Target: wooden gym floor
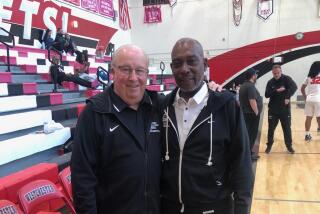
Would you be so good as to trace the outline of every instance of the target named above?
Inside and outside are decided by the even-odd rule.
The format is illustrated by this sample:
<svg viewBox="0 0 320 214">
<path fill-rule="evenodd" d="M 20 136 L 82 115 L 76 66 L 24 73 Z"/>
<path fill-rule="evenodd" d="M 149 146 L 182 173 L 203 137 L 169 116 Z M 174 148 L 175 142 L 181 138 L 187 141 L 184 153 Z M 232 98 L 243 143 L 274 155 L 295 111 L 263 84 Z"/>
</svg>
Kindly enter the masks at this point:
<svg viewBox="0 0 320 214">
<path fill-rule="evenodd" d="M 304 123 L 305 119 L 304 110 L 292 103 L 292 125 L 293 147 L 296 152 L 294 155 L 288 154 L 285 146 L 280 121 L 275 132 L 275 137 L 273 146 L 270 154 L 265 154 L 264 151 L 266 147 L 268 123 L 267 120 L 267 105 L 264 109 L 259 151 L 260 158 L 257 162 L 254 189 L 252 204 L 251 214 L 320 214 L 320 134 L 316 133 L 317 128 L 317 124 L 314 117 L 312 121 L 311 132 L 313 139 L 310 144 L 304 141 L 305 130 L 304 132 Z"/>
</svg>

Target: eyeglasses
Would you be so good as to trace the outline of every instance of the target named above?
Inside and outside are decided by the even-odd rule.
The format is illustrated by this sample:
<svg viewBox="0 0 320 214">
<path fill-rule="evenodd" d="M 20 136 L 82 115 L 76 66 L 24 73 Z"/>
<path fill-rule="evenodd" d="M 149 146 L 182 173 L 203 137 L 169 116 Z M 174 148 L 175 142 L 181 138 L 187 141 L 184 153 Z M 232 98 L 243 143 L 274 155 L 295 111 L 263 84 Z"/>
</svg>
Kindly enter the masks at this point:
<svg viewBox="0 0 320 214">
<path fill-rule="evenodd" d="M 136 68 L 134 69 L 128 66 L 115 66 L 123 75 L 130 76 L 133 72 L 134 71 L 135 71 L 136 75 L 140 77 L 144 77 L 148 73 L 148 69 L 144 68 Z"/>
</svg>

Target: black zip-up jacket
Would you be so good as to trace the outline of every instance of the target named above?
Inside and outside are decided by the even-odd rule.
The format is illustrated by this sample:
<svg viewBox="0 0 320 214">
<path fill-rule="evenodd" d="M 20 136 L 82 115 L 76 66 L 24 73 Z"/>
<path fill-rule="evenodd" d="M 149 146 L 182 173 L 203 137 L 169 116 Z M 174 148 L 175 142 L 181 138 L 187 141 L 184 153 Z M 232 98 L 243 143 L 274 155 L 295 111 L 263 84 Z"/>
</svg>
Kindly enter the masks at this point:
<svg viewBox="0 0 320 214">
<path fill-rule="evenodd" d="M 101 93 L 89 99 L 84 110 L 79 118 L 75 134 L 73 152 L 71 161 L 72 183 L 74 202 L 76 210 L 78 214 L 148 214 L 160 214 L 160 192 L 161 160 L 161 152 L 159 118 L 158 99 L 157 93 L 149 92 L 145 92 L 144 99 L 150 99 L 150 105 L 145 106 L 144 112 L 146 120 L 144 122 L 144 134 L 133 130 L 129 120 L 124 115 L 118 106 L 113 103 L 111 97 L 111 93 L 114 93 L 111 86 Z M 145 134 L 145 142 L 138 141 Z"/>
<path fill-rule="evenodd" d="M 287 105 L 285 105 L 285 99 L 290 99 L 291 96 L 293 96 L 297 89 L 297 85 L 296 84 L 292 79 L 292 78 L 286 75 L 282 74 L 280 78 L 277 80 L 274 78 L 268 81 L 266 88 L 265 95 L 266 98 L 270 98 L 268 106 L 270 112 L 276 114 L 281 114 L 282 112 L 286 112 L 291 109 L 290 108 L 290 103 Z M 277 92 L 276 90 L 283 86 L 286 90 L 282 92 Z"/>
<path fill-rule="evenodd" d="M 226 91 L 219 93 L 209 90 L 209 97 L 207 103 L 198 116 L 189 133 L 184 146 L 183 151 L 180 151 L 179 143 L 178 130 L 173 103 L 177 92 L 176 88 L 171 94 L 167 95 L 165 103 L 163 107 L 163 121 L 162 140 L 164 164 L 163 165 L 161 191 L 163 199 L 186 206 L 200 207 L 212 204 L 220 207 L 227 206 L 223 203 L 234 192 L 235 206 L 235 214 L 248 214 L 251 201 L 253 179 L 249 140 L 242 112 L 236 102 L 234 95 Z M 212 136 L 212 142 L 209 140 Z"/>
</svg>

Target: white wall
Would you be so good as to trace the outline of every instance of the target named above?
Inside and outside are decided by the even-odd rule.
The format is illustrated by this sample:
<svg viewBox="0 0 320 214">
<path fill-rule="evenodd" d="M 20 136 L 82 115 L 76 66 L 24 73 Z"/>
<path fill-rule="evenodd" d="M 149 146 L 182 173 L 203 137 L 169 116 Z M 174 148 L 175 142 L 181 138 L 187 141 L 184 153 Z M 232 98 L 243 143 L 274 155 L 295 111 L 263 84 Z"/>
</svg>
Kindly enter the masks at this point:
<svg viewBox="0 0 320 214">
<path fill-rule="evenodd" d="M 150 55 L 151 61 L 157 66 L 160 61 L 170 62 L 170 52 L 176 40 L 182 37 L 191 37 L 200 41 L 205 49 L 205 53 L 211 57 L 239 47 L 268 39 L 295 33 L 300 32 L 314 31 L 320 29 L 320 19 L 318 15 L 319 4 L 319 0 L 274 0 L 274 13 L 265 21 L 257 17 L 256 12 L 257 4 L 258 0 L 247 0 L 243 1 L 243 10 L 241 23 L 238 27 L 233 24 L 233 13 L 232 0 L 178 0 L 177 5 L 172 8 L 167 5 L 162 5 L 162 23 L 156 24 L 143 24 L 144 9 L 141 0 L 129 0 L 129 6 L 132 23 L 132 42 L 140 46 Z M 299 87 L 307 74 L 311 64 L 314 60 L 318 60 L 320 55 L 318 54 L 294 61 L 283 66 L 284 73 L 293 77 Z M 259 79 L 258 88 L 263 95 L 266 82 L 271 78 L 271 74 L 268 74 Z M 170 68 L 167 63 L 166 72 L 170 72 Z"/>
</svg>

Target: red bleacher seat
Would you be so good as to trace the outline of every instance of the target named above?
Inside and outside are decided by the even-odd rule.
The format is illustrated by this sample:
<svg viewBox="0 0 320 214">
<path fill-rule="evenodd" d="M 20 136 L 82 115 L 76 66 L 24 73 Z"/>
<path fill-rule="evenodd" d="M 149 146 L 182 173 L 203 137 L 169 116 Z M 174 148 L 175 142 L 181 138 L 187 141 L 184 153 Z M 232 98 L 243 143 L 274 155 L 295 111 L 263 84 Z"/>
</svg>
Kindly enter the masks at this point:
<svg viewBox="0 0 320 214">
<path fill-rule="evenodd" d="M 64 190 L 64 191 L 70 200 L 73 201 L 72 189 L 71 182 L 71 173 L 69 165 L 68 167 L 67 167 L 59 173 L 59 179 L 61 183 Z"/>
<path fill-rule="evenodd" d="M 55 184 L 48 180 L 37 180 L 29 183 L 24 186 L 20 189 L 18 194 L 19 196 L 19 200 L 22 208 L 24 212 L 30 214 L 34 214 L 40 211 L 55 211 L 50 208 L 50 206 L 44 206 L 47 205 L 49 201 L 60 199 L 64 201 L 66 205 L 73 214 L 75 214 L 74 208 L 73 207 L 71 203 L 58 189 Z"/>
<path fill-rule="evenodd" d="M 6 200 L 0 200 L 0 213 L 7 214 L 23 214 L 23 213 L 19 207 L 17 205 L 10 201 Z"/>
<path fill-rule="evenodd" d="M 61 93 L 50 93 L 50 104 L 53 105 L 63 104 L 63 94 Z"/>
<path fill-rule="evenodd" d="M 63 83 L 62 81 L 62 86 L 65 88 L 67 88 L 72 91 L 78 91 L 79 89 L 78 85 L 72 82 L 70 82 L 64 81 Z"/>
<path fill-rule="evenodd" d="M 37 73 L 37 66 L 35 65 L 20 65 L 20 66 L 25 72 L 26 73 Z"/>
<path fill-rule="evenodd" d="M 17 64 L 17 58 L 13 56 L 11 56 L 9 57 L 10 63 L 11 64 Z M 2 62 L 7 63 L 8 59 L 7 61 L 7 56 L 0 56 L 0 62 Z"/>
<path fill-rule="evenodd" d="M 37 83 L 24 83 L 22 84 L 23 88 L 23 93 L 26 94 L 36 94 L 37 92 Z"/>
<path fill-rule="evenodd" d="M 86 91 L 86 96 L 89 97 L 95 96 L 97 94 L 101 92 L 102 91 L 98 90 L 89 89 L 87 90 Z"/>
<path fill-rule="evenodd" d="M 9 72 L 0 72 L 0 83 L 10 83 L 12 80 L 11 73 Z"/>
<path fill-rule="evenodd" d="M 58 168 L 57 164 L 53 163 L 42 163 L 35 165 L 26 169 L 12 174 L 4 177 L 0 178 L 0 197 L 11 201 L 16 204 L 18 201 L 17 193 L 20 188 L 30 182 L 34 180 L 43 179 L 49 179 L 51 182 L 56 183 L 58 182 Z"/>
</svg>

